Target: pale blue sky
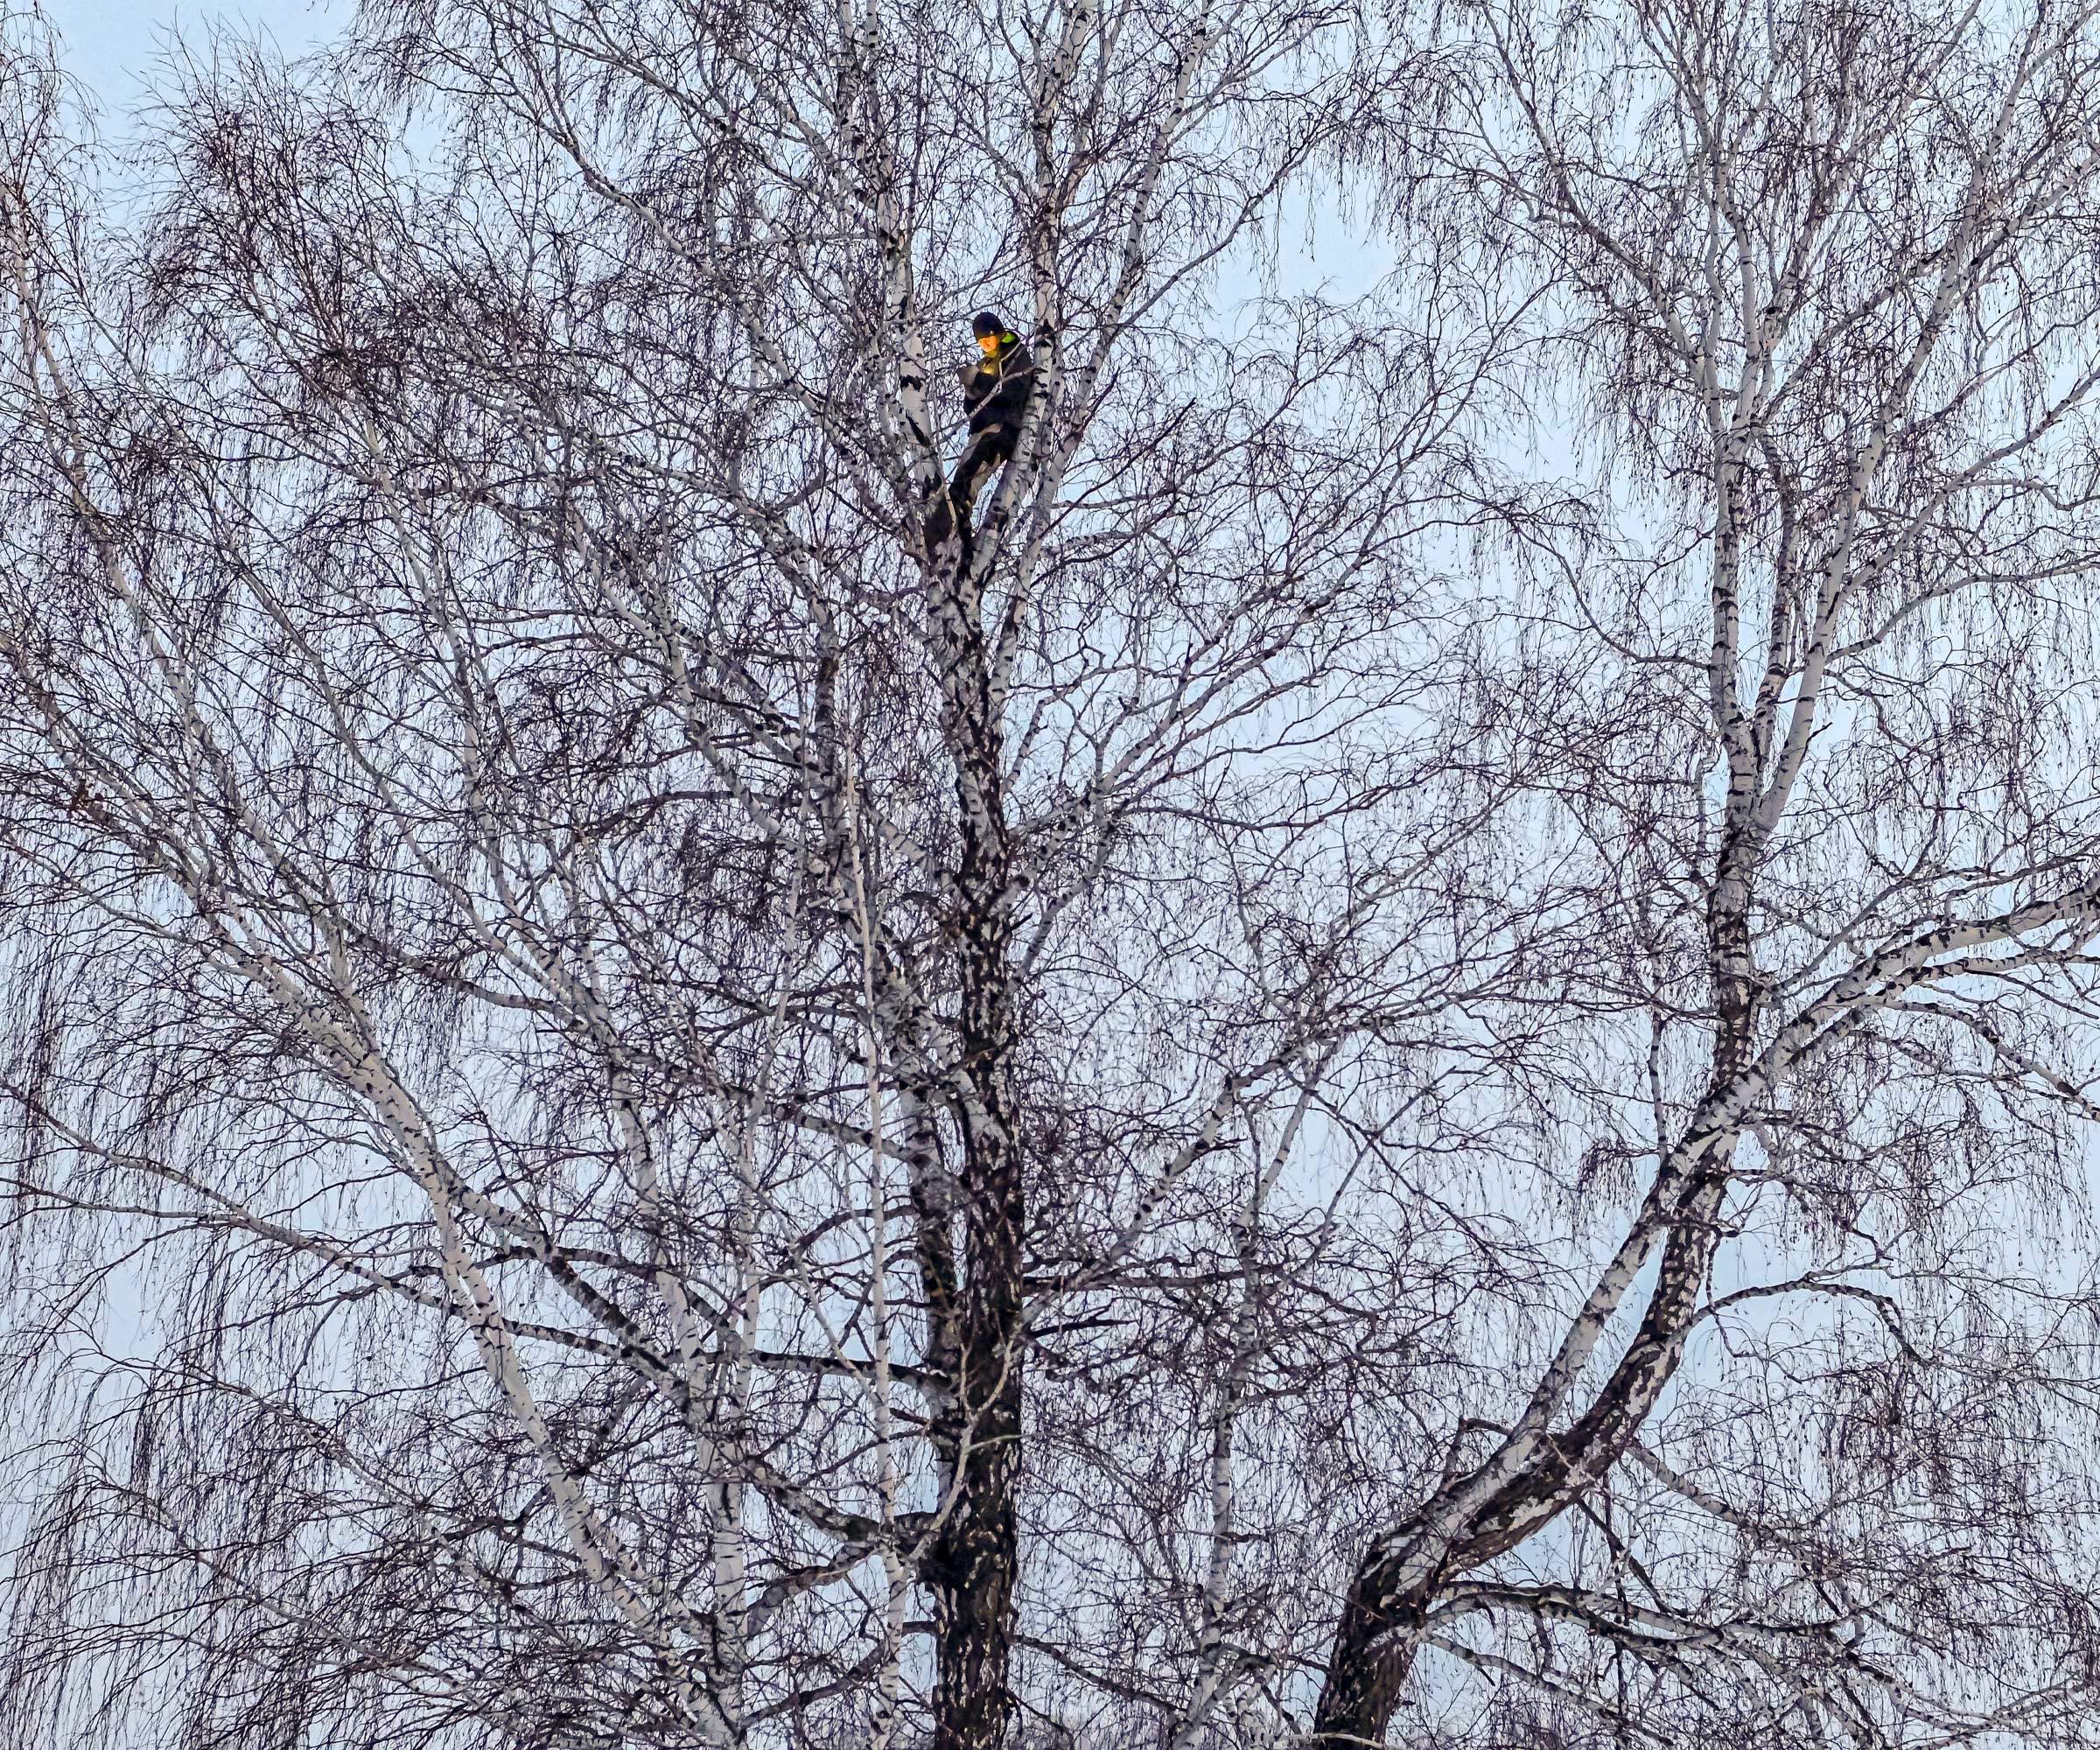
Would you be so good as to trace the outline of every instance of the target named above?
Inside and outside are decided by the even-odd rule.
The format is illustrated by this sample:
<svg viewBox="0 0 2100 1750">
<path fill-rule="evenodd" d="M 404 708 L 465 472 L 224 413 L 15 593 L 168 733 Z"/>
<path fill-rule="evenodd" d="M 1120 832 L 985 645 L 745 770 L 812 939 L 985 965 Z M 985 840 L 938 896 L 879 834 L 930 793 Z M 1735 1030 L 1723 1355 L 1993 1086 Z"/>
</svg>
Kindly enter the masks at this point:
<svg viewBox="0 0 2100 1750">
<path fill-rule="evenodd" d="M 175 32 L 199 48 L 214 26 L 231 25 L 244 35 L 261 32 L 293 53 L 341 30 L 355 10 L 356 0 L 45 0 L 46 13 L 63 38 L 65 63 L 93 94 L 105 137 L 122 132 L 124 115 L 138 104 Z M 1357 225 L 1339 214 L 1293 209 L 1283 220 L 1283 280 L 1286 290 L 1323 289 L 1331 296 L 1346 298 L 1367 292 L 1391 266 L 1388 249 L 1365 242 Z"/>
<path fill-rule="evenodd" d="M 249 29 L 260 26 L 286 50 L 296 50 L 325 35 L 350 13 L 350 0 L 46 0 L 47 14 L 63 38 L 69 68 L 93 89 L 105 111 L 125 109 L 136 101 L 144 78 L 164 50 L 172 28 L 194 41 L 214 23 L 229 22 Z"/>
</svg>

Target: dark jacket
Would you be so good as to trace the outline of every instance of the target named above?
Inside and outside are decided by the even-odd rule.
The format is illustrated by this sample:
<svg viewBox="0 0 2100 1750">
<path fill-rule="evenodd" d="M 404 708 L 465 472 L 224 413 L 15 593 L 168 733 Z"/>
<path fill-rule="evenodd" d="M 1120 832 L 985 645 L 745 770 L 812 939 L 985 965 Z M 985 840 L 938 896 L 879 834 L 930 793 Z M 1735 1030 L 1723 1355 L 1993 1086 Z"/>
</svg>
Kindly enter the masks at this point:
<svg viewBox="0 0 2100 1750">
<path fill-rule="evenodd" d="M 1033 385 L 1034 362 L 1026 345 L 1011 332 L 1001 337 L 999 349 L 976 367 L 965 368 L 962 378 L 970 433 L 1002 427 L 1017 430 Z"/>
</svg>

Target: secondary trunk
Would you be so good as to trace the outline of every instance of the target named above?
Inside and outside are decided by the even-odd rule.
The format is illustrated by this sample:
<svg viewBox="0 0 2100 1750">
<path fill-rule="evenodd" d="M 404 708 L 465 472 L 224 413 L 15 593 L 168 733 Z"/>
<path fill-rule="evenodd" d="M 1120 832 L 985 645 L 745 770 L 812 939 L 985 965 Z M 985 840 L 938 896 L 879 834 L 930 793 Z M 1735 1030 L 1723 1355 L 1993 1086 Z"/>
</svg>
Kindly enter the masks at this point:
<svg viewBox="0 0 2100 1750">
<path fill-rule="evenodd" d="M 1347 1599 L 1314 1722 L 1312 1744 L 1320 1750 L 1382 1745 L 1416 1656 L 1424 1624 L 1442 1586 L 1535 1536 L 1620 1460 L 1674 1374 L 1714 1261 L 1734 1149 L 1733 1135 L 1722 1135 L 1691 1166 L 1676 1201 L 1656 1283 L 1628 1348 L 1584 1413 L 1565 1431 L 1540 1446 L 1533 1460 L 1480 1501 L 1461 1506 L 1480 1473 L 1444 1487 L 1415 1519 L 1379 1539 L 1361 1563 Z M 1724 840 L 1707 922 L 1716 1012 L 1708 1110 L 1745 1070 L 1754 1053 L 1759 988 L 1748 928 L 1748 900 L 1755 842 L 1739 827 Z"/>
<path fill-rule="evenodd" d="M 1321 1750 L 1362 1750 L 1362 1746 L 1382 1743 L 1411 1668 L 1432 1581 L 1400 1590 L 1390 1562 L 1374 1559 L 1362 1566 L 1348 1595 L 1314 1722 L 1312 1743 Z"/>
</svg>

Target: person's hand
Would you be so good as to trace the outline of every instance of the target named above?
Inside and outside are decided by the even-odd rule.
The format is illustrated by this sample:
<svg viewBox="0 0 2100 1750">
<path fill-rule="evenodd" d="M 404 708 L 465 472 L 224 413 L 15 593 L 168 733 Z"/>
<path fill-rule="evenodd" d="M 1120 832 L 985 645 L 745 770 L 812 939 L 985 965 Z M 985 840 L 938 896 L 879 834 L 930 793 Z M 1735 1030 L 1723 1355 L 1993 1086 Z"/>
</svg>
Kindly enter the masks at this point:
<svg viewBox="0 0 2100 1750">
<path fill-rule="evenodd" d="M 979 368 L 976 363 L 964 363 L 957 368 L 957 380 L 962 388 L 966 391 L 970 389 Z"/>
</svg>

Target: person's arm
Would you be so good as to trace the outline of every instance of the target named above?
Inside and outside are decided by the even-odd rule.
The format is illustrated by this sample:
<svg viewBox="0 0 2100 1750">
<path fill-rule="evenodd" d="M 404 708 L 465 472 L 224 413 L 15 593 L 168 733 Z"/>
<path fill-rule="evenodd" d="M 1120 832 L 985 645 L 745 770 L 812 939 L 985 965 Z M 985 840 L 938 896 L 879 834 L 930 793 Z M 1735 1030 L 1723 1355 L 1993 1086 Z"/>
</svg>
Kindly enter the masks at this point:
<svg viewBox="0 0 2100 1750">
<path fill-rule="evenodd" d="M 995 368 L 975 362 L 958 366 L 957 375 L 962 389 L 966 414 L 973 419 L 999 389 L 999 374 Z"/>
<path fill-rule="evenodd" d="M 1000 410 L 1017 420 L 1025 408 L 1033 387 L 1034 360 L 1026 344 L 1018 341 L 999 360 L 996 396 Z"/>
</svg>

